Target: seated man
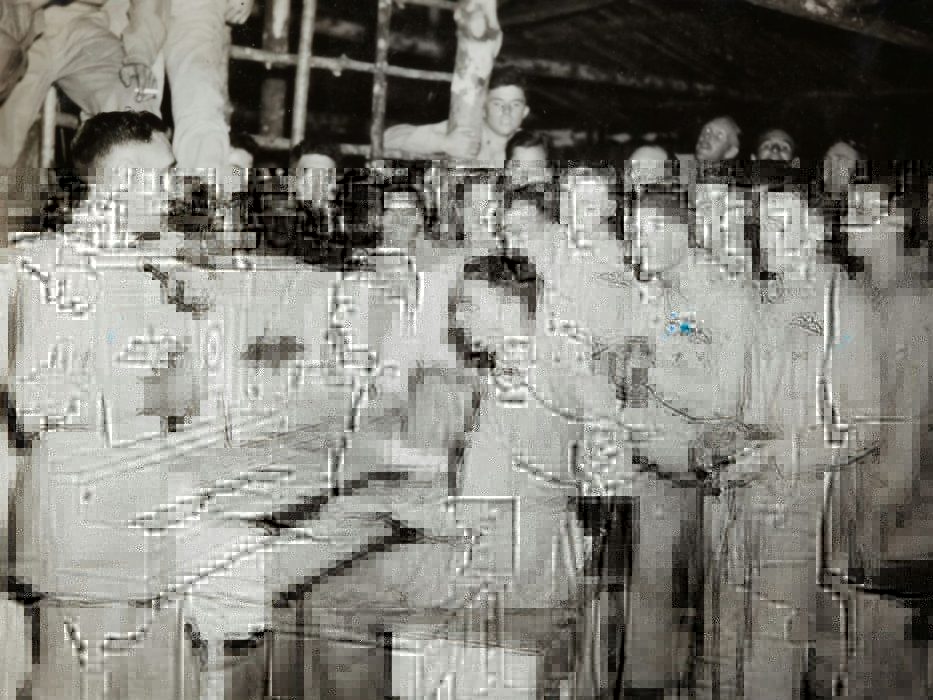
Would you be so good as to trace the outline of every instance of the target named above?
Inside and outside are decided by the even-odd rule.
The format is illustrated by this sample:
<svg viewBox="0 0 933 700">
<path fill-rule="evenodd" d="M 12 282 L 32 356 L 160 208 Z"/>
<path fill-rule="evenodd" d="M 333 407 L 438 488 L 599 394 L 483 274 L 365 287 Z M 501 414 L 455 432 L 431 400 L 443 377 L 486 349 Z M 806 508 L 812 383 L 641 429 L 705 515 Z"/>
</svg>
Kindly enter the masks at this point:
<svg viewBox="0 0 933 700">
<path fill-rule="evenodd" d="M 506 159 L 506 144 L 529 114 L 524 77 L 514 71 L 504 70 L 493 73 L 490 78 L 484 111 L 484 123 L 479 135 L 468 129 L 459 129 L 448 133 L 448 122 L 419 126 L 404 124 L 388 128 L 385 134 L 384 147 L 387 151 L 399 151 L 414 159 L 449 158 L 474 161 L 490 167 L 501 167 Z"/>
<path fill-rule="evenodd" d="M 550 140 L 543 133 L 520 130 L 512 135 L 506 145 L 507 173 L 510 187 L 519 187 L 532 183 L 540 183 L 547 182 L 551 176 L 550 169 L 548 163 L 551 151 Z"/>
<path fill-rule="evenodd" d="M 165 35 L 165 16 L 160 0 L 133 0 L 130 22 L 121 39 L 110 31 L 108 17 L 100 2 L 75 0 L 67 4 L 48 4 L 32 20 L 33 33 L 43 30 L 28 51 L 28 68 L 0 108 L 0 141 L 4 146 L 0 153 L 0 167 L 11 167 L 16 164 L 31 126 L 36 120 L 48 90 L 55 84 L 88 115 L 114 110 L 143 109 L 158 113 L 160 108 L 146 91 L 152 84 L 151 68 Z M 3 15 L 8 12 L 4 3 Z"/>
</svg>

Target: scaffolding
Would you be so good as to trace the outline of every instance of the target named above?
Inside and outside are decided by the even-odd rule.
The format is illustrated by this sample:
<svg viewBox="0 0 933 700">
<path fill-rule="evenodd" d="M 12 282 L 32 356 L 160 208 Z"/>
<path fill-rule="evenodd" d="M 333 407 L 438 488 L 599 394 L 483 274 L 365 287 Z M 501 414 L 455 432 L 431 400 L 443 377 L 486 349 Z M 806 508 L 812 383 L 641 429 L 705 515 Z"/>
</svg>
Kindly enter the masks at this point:
<svg viewBox="0 0 933 700">
<path fill-rule="evenodd" d="M 302 0 L 298 49 L 296 53 L 282 52 L 228 44 L 229 60 L 248 61 L 263 64 L 267 67 L 295 67 L 294 96 L 292 102 L 292 121 L 290 134 L 252 134 L 259 147 L 275 151 L 286 151 L 302 142 L 305 138 L 312 69 L 329 71 L 339 78 L 345 71 L 373 74 L 372 115 L 369 144 L 340 144 L 340 150 L 347 155 L 361 155 L 371 159 L 400 156 L 396 153 L 385 153 L 382 141 L 388 92 L 387 81 L 390 76 L 426 81 L 451 83 L 453 72 L 418 69 L 388 65 L 388 54 L 393 8 L 403 9 L 408 6 L 418 6 L 454 12 L 460 6 L 457 0 L 374 0 L 378 5 L 375 60 L 371 62 L 349 59 L 344 55 L 337 57 L 313 55 L 313 41 L 318 2 L 314 0 Z M 42 116 L 42 127 L 33 137 L 39 139 L 39 165 L 45 169 L 54 164 L 56 127 L 76 128 L 79 122 L 74 116 L 59 111 L 56 87 L 48 93 Z M 278 7 L 290 7 L 291 0 L 268 0 Z M 29 142 L 23 152 L 31 150 Z"/>
</svg>

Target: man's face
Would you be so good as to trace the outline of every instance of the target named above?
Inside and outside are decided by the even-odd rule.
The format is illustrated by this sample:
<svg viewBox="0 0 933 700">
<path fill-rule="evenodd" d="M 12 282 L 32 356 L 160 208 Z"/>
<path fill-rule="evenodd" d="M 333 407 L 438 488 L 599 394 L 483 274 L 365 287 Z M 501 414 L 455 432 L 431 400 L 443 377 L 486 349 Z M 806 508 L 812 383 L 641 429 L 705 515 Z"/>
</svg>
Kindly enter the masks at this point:
<svg viewBox="0 0 933 700">
<path fill-rule="evenodd" d="M 520 127 L 524 119 L 528 116 L 529 110 L 523 89 L 517 86 L 501 86 L 490 91 L 487 96 L 484 109 L 484 118 L 487 125 L 494 133 L 507 138 L 512 136 Z"/>
<path fill-rule="evenodd" d="M 696 155 L 699 160 L 716 160 L 734 158 L 738 153 L 738 135 L 734 125 L 728 120 L 720 118 L 710 121 L 702 130 L 696 146 Z"/>
<path fill-rule="evenodd" d="M 846 188 L 855 169 L 859 155 L 855 149 L 847 143 L 839 142 L 830 147 L 824 157 L 824 179 L 830 190 L 841 191 Z"/>
<path fill-rule="evenodd" d="M 639 207 L 636 218 L 635 243 L 633 250 L 633 257 L 640 266 L 641 271 L 648 274 L 658 274 L 676 266 L 686 256 L 688 239 L 687 226 L 682 222 L 678 213 L 666 211 L 655 206 Z"/>
<path fill-rule="evenodd" d="M 503 216 L 503 226 L 501 232 L 503 245 L 514 253 L 526 255 L 540 266 L 547 266 L 553 251 L 552 227 L 548 223 L 546 217 L 534 201 L 514 200 Z"/>
<path fill-rule="evenodd" d="M 551 174 L 547 165 L 547 154 L 544 148 L 540 146 L 518 147 L 513 149 L 512 157 L 507 166 L 507 173 L 513 186 L 520 187 L 535 182 L 545 182 Z"/>
<path fill-rule="evenodd" d="M 149 142 L 135 142 L 118 145 L 97 162 L 95 186 L 101 194 L 126 205 L 126 224 L 128 232 L 161 231 L 162 217 L 168 212 L 168 196 L 172 186 L 170 180 L 170 169 L 174 167 L 175 160 L 168 138 L 163 134 L 155 132 Z"/>
<path fill-rule="evenodd" d="M 328 156 L 321 154 L 304 154 L 299 160 L 296 168 L 298 176 L 297 191 L 298 199 L 315 202 L 320 204 L 326 201 L 336 185 L 336 162 Z"/>
<path fill-rule="evenodd" d="M 781 130 L 772 130 L 764 135 L 759 146 L 756 153 L 758 160 L 767 160 L 789 162 L 793 160 L 794 154 L 793 141 L 787 133 Z"/>
<path fill-rule="evenodd" d="M 422 208 L 415 193 L 405 192 L 387 192 L 384 196 L 383 229 L 384 235 L 384 246 L 390 248 L 397 248 L 407 253 L 413 253 L 417 239 L 423 232 Z"/>
<path fill-rule="evenodd" d="M 570 175 L 567 182 L 567 190 L 562 196 L 561 208 L 562 206 L 561 223 L 572 225 L 574 240 L 578 245 L 584 245 L 588 242 L 606 240 L 613 235 L 609 228 L 609 218 L 616 213 L 616 203 L 612 196 L 610 180 L 608 176 L 598 175 Z"/>
<path fill-rule="evenodd" d="M 762 267 L 768 271 L 775 271 L 799 262 L 804 251 L 806 239 L 806 207 L 799 194 L 791 192 L 769 192 L 764 199 L 761 215 L 760 242 Z"/>
<path fill-rule="evenodd" d="M 517 297 L 509 295 L 506 291 L 494 289 L 485 281 L 465 280 L 459 292 L 454 314 L 456 325 L 464 329 L 473 343 L 474 348 L 502 353 L 507 345 L 506 338 L 527 337 L 532 334 L 531 321 L 525 309 Z"/>
</svg>

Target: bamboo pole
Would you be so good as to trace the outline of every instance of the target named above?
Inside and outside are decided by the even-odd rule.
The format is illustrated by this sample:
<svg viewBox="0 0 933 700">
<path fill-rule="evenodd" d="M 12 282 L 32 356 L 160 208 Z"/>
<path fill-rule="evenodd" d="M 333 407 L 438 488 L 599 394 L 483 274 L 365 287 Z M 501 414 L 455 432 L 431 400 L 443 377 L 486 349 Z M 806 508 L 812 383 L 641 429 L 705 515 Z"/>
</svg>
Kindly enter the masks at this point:
<svg viewBox="0 0 933 700">
<path fill-rule="evenodd" d="M 387 79 L 388 55 L 392 7 L 392 0 L 378 0 L 378 14 L 376 38 L 376 49 L 375 70 L 373 84 L 372 115 L 370 134 L 371 149 L 371 158 L 376 159 L 383 157 L 383 142 L 387 94 Z"/>
<path fill-rule="evenodd" d="M 261 93 L 261 131 L 264 135 L 275 136 L 285 134 L 284 130 L 286 107 L 287 81 L 280 77 L 266 77 L 263 82 Z M 263 35 L 263 49 L 275 54 L 287 55 L 291 6 L 290 0 L 272 0 L 266 4 L 265 25 Z"/>
<path fill-rule="evenodd" d="M 328 70 L 338 76 L 345 71 L 376 73 L 376 65 L 372 63 L 350 59 L 344 56 L 338 58 L 317 56 L 311 56 L 310 61 L 311 68 Z M 232 58 L 240 60 L 245 60 L 263 63 L 270 67 L 274 65 L 283 66 L 297 65 L 297 57 L 293 54 L 276 54 L 272 52 L 248 47 L 234 46 L 231 52 Z M 408 68 L 393 66 L 386 66 L 386 72 L 388 76 L 440 82 L 450 82 L 453 73 Z"/>
<path fill-rule="evenodd" d="M 296 145 L 302 141 L 305 135 L 308 103 L 312 46 L 317 6 L 317 0 L 304 0 L 301 19 L 299 47 L 297 57 L 297 71 L 295 87 L 291 136 L 292 144 Z"/>
<path fill-rule="evenodd" d="M 43 107 L 41 144 L 40 151 L 40 168 L 49 168 L 53 166 L 55 155 L 55 137 L 57 121 L 56 117 L 58 110 L 58 99 L 56 89 L 52 86 L 46 95 Z"/>
<path fill-rule="evenodd" d="M 451 132 L 460 127 L 474 128 L 479 134 L 483 121 L 483 105 L 489 79 L 503 39 L 497 16 L 496 0 L 461 0 L 461 4 L 455 15 L 458 31 L 458 44 L 453 78 L 451 82 L 451 103 L 448 124 Z"/>
<path fill-rule="evenodd" d="M 399 7 L 403 7 L 407 5 L 420 6 L 451 11 L 456 11 L 458 7 L 457 0 L 396 0 L 396 3 Z"/>
</svg>

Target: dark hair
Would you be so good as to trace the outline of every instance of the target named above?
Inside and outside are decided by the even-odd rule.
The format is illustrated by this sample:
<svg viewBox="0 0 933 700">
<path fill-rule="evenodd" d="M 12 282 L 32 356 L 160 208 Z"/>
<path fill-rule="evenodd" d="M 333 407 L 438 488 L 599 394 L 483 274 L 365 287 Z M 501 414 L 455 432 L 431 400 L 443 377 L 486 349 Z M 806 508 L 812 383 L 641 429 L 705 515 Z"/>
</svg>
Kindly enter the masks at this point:
<svg viewBox="0 0 933 700">
<path fill-rule="evenodd" d="M 533 320 L 536 316 L 538 298 L 543 290 L 543 282 L 538 275 L 534 263 L 525 255 L 488 255 L 470 259 L 463 266 L 463 280 L 484 281 L 492 288 L 500 290 L 517 297 L 524 306 Z"/>
<path fill-rule="evenodd" d="M 231 131 L 230 136 L 230 144 L 232 148 L 241 149 L 246 151 L 254 156 L 260 150 L 260 146 L 253 136 L 243 131 Z"/>
<path fill-rule="evenodd" d="M 486 282 L 490 287 L 518 297 L 520 303 L 524 305 L 531 318 L 535 318 L 537 307 L 537 299 L 543 289 L 543 285 L 537 274 L 534 264 L 525 256 L 488 255 L 470 259 L 464 265 L 462 279 Z M 451 294 L 448 299 L 448 342 L 456 351 L 464 366 L 479 369 L 492 370 L 496 369 L 497 363 L 496 353 L 488 350 L 478 350 L 474 348 L 468 329 L 463 328 L 454 323 L 457 300 L 456 295 Z"/>
<path fill-rule="evenodd" d="M 786 136 L 792 151 L 796 154 L 797 147 L 796 142 L 792 135 L 784 129 L 775 127 L 767 129 L 759 134 L 755 143 L 755 149 L 757 152 L 768 136 L 776 132 L 780 132 Z"/>
<path fill-rule="evenodd" d="M 488 92 L 501 87 L 512 86 L 518 87 L 527 95 L 528 90 L 527 81 L 523 73 L 511 67 L 506 67 L 493 70 L 488 83 Z"/>
<path fill-rule="evenodd" d="M 544 149 L 545 153 L 545 160 L 549 157 L 551 150 L 551 145 L 550 140 L 544 133 L 520 129 L 511 136 L 506 144 L 505 150 L 507 159 L 511 160 L 513 157 L 513 151 L 517 148 L 532 148 L 539 147 Z"/>
<path fill-rule="evenodd" d="M 550 222 L 555 223 L 559 221 L 560 198 L 557 186 L 541 183 L 536 183 L 514 188 L 504 187 L 503 198 L 503 207 L 507 211 L 513 208 L 517 202 L 527 202 L 534 205 L 537 210 L 547 218 Z"/>
<path fill-rule="evenodd" d="M 688 240 L 689 247 L 698 247 L 695 226 L 695 217 L 691 216 L 687 192 L 677 186 L 651 185 L 637 191 L 632 198 L 632 215 L 641 208 L 653 207 L 663 211 L 666 216 L 675 216 L 679 218 L 680 223 L 687 226 Z M 632 241 L 632 231 L 624 231 L 623 235 L 625 240 Z M 634 216 L 627 224 L 632 226 L 636 225 Z"/>
<path fill-rule="evenodd" d="M 78 130 L 71 144 L 72 161 L 80 168 L 92 168 L 102 159 L 108 155 L 113 148 L 130 143 L 149 143 L 155 133 L 166 134 L 167 128 L 160 118 L 149 112 L 118 111 L 101 113 L 89 118 Z"/>
<path fill-rule="evenodd" d="M 338 169 L 341 167 L 342 159 L 342 154 L 339 145 L 330 142 L 317 139 L 305 139 L 290 150 L 290 167 L 293 169 L 297 168 L 299 160 L 304 156 L 313 154 L 318 155 L 322 155 L 330 158 L 335 162 Z"/>
</svg>

